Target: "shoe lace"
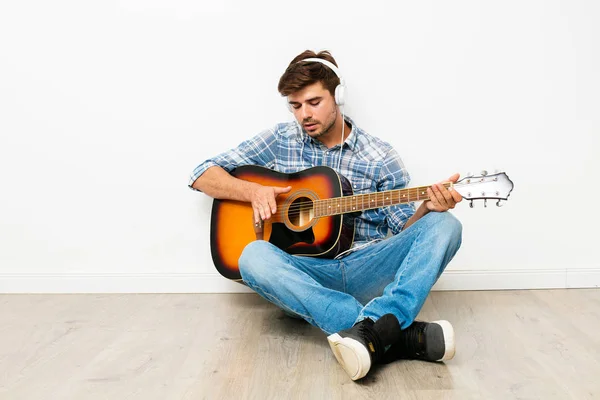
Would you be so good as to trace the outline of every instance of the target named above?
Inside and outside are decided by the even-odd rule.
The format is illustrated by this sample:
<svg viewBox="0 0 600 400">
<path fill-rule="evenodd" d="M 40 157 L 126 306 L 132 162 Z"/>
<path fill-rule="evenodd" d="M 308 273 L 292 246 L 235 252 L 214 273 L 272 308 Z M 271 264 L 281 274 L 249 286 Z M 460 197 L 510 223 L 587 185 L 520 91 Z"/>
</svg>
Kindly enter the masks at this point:
<svg viewBox="0 0 600 400">
<path fill-rule="evenodd" d="M 414 321 L 408 328 L 404 330 L 398 343 L 400 350 L 401 356 L 410 357 L 418 357 L 424 354 L 425 350 L 425 337 L 424 330 L 427 324 L 424 322 Z"/>
<path fill-rule="evenodd" d="M 372 327 L 372 324 L 361 324 L 358 328 L 358 333 L 367 340 L 367 344 L 372 343 L 374 347 L 374 354 L 373 352 L 374 361 L 378 361 L 382 356 L 385 350 L 382 342 L 379 336 Z"/>
</svg>

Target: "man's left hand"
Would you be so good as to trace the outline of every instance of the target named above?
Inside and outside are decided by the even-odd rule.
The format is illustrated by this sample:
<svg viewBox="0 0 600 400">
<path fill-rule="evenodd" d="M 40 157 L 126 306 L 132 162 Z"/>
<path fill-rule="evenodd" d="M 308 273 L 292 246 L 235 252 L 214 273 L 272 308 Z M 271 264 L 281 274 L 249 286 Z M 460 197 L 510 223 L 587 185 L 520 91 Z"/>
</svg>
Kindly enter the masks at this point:
<svg viewBox="0 0 600 400">
<path fill-rule="evenodd" d="M 425 202 L 426 206 L 429 211 L 444 212 L 454 208 L 456 204 L 463 200 L 462 196 L 454 190 L 447 189 L 442 182 L 431 186 L 427 191 L 430 200 Z M 459 173 L 456 173 L 447 180 L 456 183 L 459 177 Z"/>
</svg>

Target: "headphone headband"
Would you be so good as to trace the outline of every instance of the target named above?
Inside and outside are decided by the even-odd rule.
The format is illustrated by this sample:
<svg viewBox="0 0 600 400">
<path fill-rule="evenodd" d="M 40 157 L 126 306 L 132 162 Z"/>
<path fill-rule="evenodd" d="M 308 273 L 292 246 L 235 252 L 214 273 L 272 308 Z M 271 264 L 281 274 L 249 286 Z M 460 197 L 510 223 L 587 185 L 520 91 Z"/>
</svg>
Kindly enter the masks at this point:
<svg viewBox="0 0 600 400">
<path fill-rule="evenodd" d="M 338 68 L 331 62 L 327 60 L 319 58 L 308 58 L 306 59 L 301 60 L 298 62 L 316 62 L 324 64 L 326 66 L 333 71 L 340 80 L 340 84 L 344 84 L 344 80 Z"/>
<path fill-rule="evenodd" d="M 345 104 L 346 91 L 346 87 L 345 82 L 338 68 L 331 62 L 327 60 L 319 58 L 309 58 L 298 61 L 298 63 L 305 62 L 317 62 L 322 64 L 326 66 L 333 71 L 340 81 L 340 84 L 335 88 L 335 92 L 334 97 L 337 105 L 342 106 Z"/>
</svg>

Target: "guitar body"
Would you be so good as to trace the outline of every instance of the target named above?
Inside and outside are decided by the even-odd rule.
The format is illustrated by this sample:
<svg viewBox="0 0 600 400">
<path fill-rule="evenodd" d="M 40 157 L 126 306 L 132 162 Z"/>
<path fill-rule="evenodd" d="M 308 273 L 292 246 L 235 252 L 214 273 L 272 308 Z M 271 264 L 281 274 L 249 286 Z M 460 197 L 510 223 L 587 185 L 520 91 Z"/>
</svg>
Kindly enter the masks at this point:
<svg viewBox="0 0 600 400">
<path fill-rule="evenodd" d="M 237 178 L 267 186 L 292 187 L 291 191 L 277 197 L 277 212 L 259 228 L 255 227 L 253 210 L 250 203 L 228 200 L 214 199 L 211 218 L 211 250 L 213 261 L 217 269 L 224 277 L 235 280 L 241 280 L 238 265 L 239 258 L 244 248 L 254 240 L 265 240 L 290 254 L 315 257 L 332 258 L 351 247 L 354 236 L 354 219 L 361 212 L 329 216 L 315 217 L 313 201 L 352 195 L 352 190 L 349 181 L 329 167 L 318 166 L 295 173 L 286 174 L 257 166 L 241 166 L 232 171 L 231 175 Z"/>
</svg>

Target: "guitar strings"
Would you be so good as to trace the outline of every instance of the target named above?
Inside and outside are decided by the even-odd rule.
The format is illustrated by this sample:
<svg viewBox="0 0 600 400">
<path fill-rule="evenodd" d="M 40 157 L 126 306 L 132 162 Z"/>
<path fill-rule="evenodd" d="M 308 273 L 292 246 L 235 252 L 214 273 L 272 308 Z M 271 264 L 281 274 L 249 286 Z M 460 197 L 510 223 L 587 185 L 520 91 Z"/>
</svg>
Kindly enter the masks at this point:
<svg viewBox="0 0 600 400">
<path fill-rule="evenodd" d="M 394 200 L 395 194 L 398 194 L 398 199 L 402 191 L 407 191 L 402 197 L 407 197 L 406 202 L 425 200 L 429 198 L 428 197 L 421 199 L 419 192 L 432 187 L 430 186 L 419 187 L 406 189 L 400 189 L 382 192 L 375 192 L 358 195 L 353 195 L 327 199 L 318 199 L 314 201 L 311 200 L 292 204 L 287 210 L 297 210 L 311 205 L 314 207 L 316 202 L 322 202 L 329 201 L 334 202 L 338 199 L 343 199 L 347 204 L 347 199 L 354 197 L 357 199 L 357 203 L 362 202 L 364 206 L 364 201 L 367 196 L 375 196 L 377 201 L 378 202 L 385 199 L 379 198 L 392 191 L 392 201 Z M 452 186 L 464 186 L 473 185 L 473 183 L 457 183 Z M 409 200 L 413 196 L 418 197 L 414 200 Z M 368 200 L 372 201 L 374 200 L 369 198 Z M 401 205 L 402 203 L 396 203 Z"/>
<path fill-rule="evenodd" d="M 358 195 L 345 196 L 327 199 L 320 199 L 313 201 L 312 200 L 294 203 L 287 208 L 288 214 L 292 215 L 299 214 L 303 208 L 314 208 L 316 207 L 315 203 L 328 201 L 335 202 L 335 199 L 344 199 L 346 203 L 348 198 L 354 197 L 358 199 L 356 205 L 360 201 L 364 207 L 364 201 L 366 196 L 375 196 L 377 202 L 384 199 L 376 198 L 384 195 L 387 192 L 397 192 L 399 198 L 401 191 L 408 191 L 402 196 L 407 198 L 405 202 L 395 203 L 398 204 L 408 203 L 414 201 L 427 200 L 429 197 L 421 199 L 418 192 L 431 187 L 432 186 L 424 186 L 420 187 L 405 189 L 400 189 L 383 192 L 375 192 Z M 473 183 L 456 183 L 452 186 L 462 186 L 473 185 Z M 409 200 L 413 196 L 418 197 L 414 200 Z M 394 193 L 392 193 L 392 200 L 393 202 Z M 370 202 L 374 200 L 369 198 Z M 359 197 L 363 197 L 360 200 Z"/>
<path fill-rule="evenodd" d="M 406 202 L 425 200 L 425 198 L 419 198 L 419 196 L 423 194 L 423 188 L 429 188 L 427 187 L 420 188 L 401 189 L 383 192 L 375 192 L 358 195 L 345 196 L 326 199 L 321 199 L 297 202 L 289 206 L 287 210 L 295 210 L 306 207 L 314 207 L 316 203 L 335 202 L 340 199 L 344 201 L 347 205 L 349 199 L 353 197 L 356 199 L 356 205 L 361 202 L 364 206 L 365 199 L 368 203 L 375 200 L 379 203 L 381 201 L 387 201 L 387 199 L 383 199 L 386 193 L 393 192 L 398 192 L 390 194 L 393 202 L 395 198 L 400 199 L 400 191 L 405 190 L 409 191 L 402 196 L 406 198 Z M 414 200 L 410 200 L 411 197 L 418 197 Z M 375 196 L 375 199 L 371 199 L 372 196 Z M 417 193 L 421 190 L 421 194 Z"/>
<path fill-rule="evenodd" d="M 344 203 L 342 206 L 348 206 L 348 200 L 352 197 L 356 197 L 356 201 L 354 204 L 351 199 L 350 205 L 354 205 L 358 206 L 359 202 L 363 208 L 366 200 L 367 200 L 367 204 L 375 201 L 378 203 L 381 201 L 386 201 L 388 200 L 383 198 L 385 192 L 376 192 L 360 195 L 346 196 L 334 198 L 326 199 L 304 201 L 295 203 L 291 205 L 287 208 L 288 214 L 293 215 L 301 213 L 302 209 L 309 209 L 327 205 L 325 202 L 336 202 L 336 199 L 342 199 Z M 412 201 L 427 200 L 430 197 L 423 198 L 419 198 L 419 191 L 424 190 L 420 188 L 412 188 L 402 197 L 407 196 L 406 200 L 396 204 L 408 203 Z M 414 196 L 418 198 L 414 200 L 409 199 Z M 392 203 L 395 197 L 392 193 Z M 400 194 L 398 191 L 398 201 L 400 198 Z M 376 197 L 375 199 L 371 199 L 372 195 Z M 322 203 L 323 204 L 316 204 L 314 203 Z M 339 207 L 340 204 L 335 204 Z M 403 190 L 402 188 L 397 191 Z"/>
<path fill-rule="evenodd" d="M 402 202 L 389 205 L 393 205 L 409 203 L 413 201 L 428 200 L 428 196 L 423 199 L 419 198 L 419 192 L 432 187 L 430 186 L 423 186 L 414 188 L 393 190 L 382 192 L 375 192 L 358 195 L 353 195 L 327 199 L 321 199 L 297 202 L 289 206 L 287 209 L 279 210 L 273 215 L 281 217 L 285 215 L 292 216 L 300 215 L 303 212 L 307 212 L 312 209 L 314 211 L 317 207 L 326 206 L 326 201 L 334 202 L 338 199 L 343 199 L 346 204 L 342 204 L 342 209 L 348 206 L 347 200 L 352 197 L 356 197 L 356 203 L 350 203 L 350 206 L 361 204 L 359 211 L 371 209 L 372 208 L 364 208 L 364 201 L 367 196 L 375 196 L 378 203 L 386 200 L 378 197 L 383 197 L 385 193 L 392 192 L 392 202 L 394 202 L 394 192 L 398 193 L 398 201 L 401 192 L 406 191 L 403 197 L 407 196 L 406 201 L 400 201 Z M 455 186 L 464 186 L 475 185 L 479 183 L 487 183 L 485 182 L 476 182 L 472 183 L 461 182 L 451 185 L 446 182 L 445 186 L 449 188 Z M 321 216 L 337 215 L 351 212 L 353 211 L 343 211 L 345 212 L 330 214 L 328 213 Z M 413 196 L 418 197 L 414 200 L 409 200 Z M 369 197 L 367 203 L 374 201 Z M 339 203 L 335 206 L 340 207 Z M 322 202 L 324 204 L 315 204 Z M 378 208 L 382 206 L 372 207 Z"/>
<path fill-rule="evenodd" d="M 310 209 L 314 210 L 318 207 L 326 206 L 326 204 L 319 205 L 315 205 L 313 201 L 306 201 L 304 202 L 295 203 L 286 209 L 277 211 L 274 215 L 279 216 L 287 215 L 292 216 L 300 215 L 303 211 L 308 213 Z M 382 206 L 378 205 L 374 207 L 364 207 L 364 202 L 360 202 L 360 206 L 358 211 L 372 209 L 399 204 L 408 203 L 415 200 L 408 200 L 401 202 Z M 345 209 L 350 206 L 358 206 L 359 202 L 348 204 L 346 201 L 346 204 L 336 204 L 333 206 L 341 207 L 341 209 Z M 320 216 L 337 215 L 338 213 L 331 214 L 327 213 Z M 353 211 L 343 211 L 338 214 L 349 213 Z M 416 200 L 424 200 L 428 199 L 428 197 Z M 383 200 L 385 202 L 386 200 L 382 199 L 378 199 L 377 204 L 379 204 L 379 200 Z M 367 201 L 367 204 L 374 201 Z M 332 202 L 336 200 L 331 199 Z M 319 201 L 325 201 L 323 200 L 316 200 Z M 344 197 L 339 199 L 345 199 Z"/>
<path fill-rule="evenodd" d="M 295 203 L 291 205 L 286 209 L 278 211 L 273 215 L 281 217 L 284 215 L 293 216 L 300 215 L 303 211 L 307 212 L 312 209 L 314 210 L 318 207 L 327 206 L 326 201 L 334 202 L 338 199 L 343 199 L 345 204 L 342 204 L 342 210 L 349 206 L 358 206 L 359 202 L 361 205 L 359 211 L 382 207 L 364 208 L 364 200 L 367 199 L 367 203 L 372 202 L 376 200 L 378 204 L 381 200 L 385 202 L 387 200 L 382 198 L 386 192 L 374 192 L 370 193 L 359 195 L 344 196 L 335 198 L 304 201 Z M 390 205 L 394 205 L 429 199 L 429 197 L 419 198 L 420 194 L 418 192 L 431 187 L 432 186 L 393 190 L 388 192 L 397 192 L 399 200 L 400 192 L 405 190 L 408 192 L 402 197 L 407 196 L 406 200 L 399 203 L 389 204 Z M 353 211 L 342 211 L 344 212 L 331 214 L 327 213 L 321 216 L 337 215 L 351 212 Z M 473 183 L 457 183 L 452 186 L 464 186 L 473 185 Z M 347 200 L 352 197 L 356 197 L 356 202 L 348 204 Z M 394 193 L 392 193 L 392 202 L 394 202 Z M 418 198 L 414 200 L 409 199 L 414 196 Z M 376 199 L 367 198 L 375 195 Z M 340 207 L 340 203 L 333 205 L 339 207 Z M 315 204 L 322 202 L 324 204 Z"/>
</svg>

